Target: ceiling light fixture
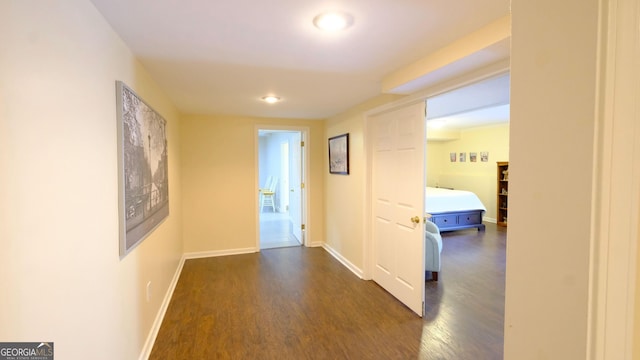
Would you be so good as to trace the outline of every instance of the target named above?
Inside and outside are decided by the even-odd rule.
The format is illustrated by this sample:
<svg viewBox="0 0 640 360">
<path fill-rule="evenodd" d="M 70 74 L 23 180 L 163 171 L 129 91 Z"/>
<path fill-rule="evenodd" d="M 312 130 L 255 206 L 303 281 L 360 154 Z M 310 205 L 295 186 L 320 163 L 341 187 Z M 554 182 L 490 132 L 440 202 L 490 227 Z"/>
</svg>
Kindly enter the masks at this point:
<svg viewBox="0 0 640 360">
<path fill-rule="evenodd" d="M 271 104 L 273 104 L 280 101 L 280 97 L 270 95 L 268 96 L 263 96 L 261 99 L 265 102 Z"/>
<path fill-rule="evenodd" d="M 328 12 L 317 15 L 313 20 L 314 25 L 319 29 L 327 31 L 337 31 L 345 29 L 349 27 L 353 24 L 353 18 L 350 14 L 339 12 Z"/>
</svg>

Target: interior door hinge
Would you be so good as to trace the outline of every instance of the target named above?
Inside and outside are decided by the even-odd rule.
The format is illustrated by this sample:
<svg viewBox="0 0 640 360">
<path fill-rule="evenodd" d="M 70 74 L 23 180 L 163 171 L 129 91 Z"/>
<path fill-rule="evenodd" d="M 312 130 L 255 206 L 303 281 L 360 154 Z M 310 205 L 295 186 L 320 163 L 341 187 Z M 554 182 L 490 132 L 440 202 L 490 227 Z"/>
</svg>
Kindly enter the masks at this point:
<svg viewBox="0 0 640 360">
<path fill-rule="evenodd" d="M 301 183 L 301 189 L 304 189 L 305 188 L 305 184 L 303 183 Z"/>
<path fill-rule="evenodd" d="M 301 230 L 305 230 L 305 224 L 302 224 L 301 226 Z"/>
<path fill-rule="evenodd" d="M 304 147 L 305 146 L 305 142 L 303 141 L 302 140 L 300 144 L 302 144 L 299 146 Z"/>
</svg>

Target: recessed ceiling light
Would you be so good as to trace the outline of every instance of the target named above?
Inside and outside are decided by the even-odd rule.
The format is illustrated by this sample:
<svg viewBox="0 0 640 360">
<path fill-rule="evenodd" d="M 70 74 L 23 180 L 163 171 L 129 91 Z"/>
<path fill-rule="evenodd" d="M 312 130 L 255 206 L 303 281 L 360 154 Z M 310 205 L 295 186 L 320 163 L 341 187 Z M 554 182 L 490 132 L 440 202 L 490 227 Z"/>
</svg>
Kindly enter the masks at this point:
<svg viewBox="0 0 640 360">
<path fill-rule="evenodd" d="M 345 29 L 349 27 L 353 24 L 353 18 L 350 14 L 338 12 L 327 12 L 317 15 L 313 20 L 313 22 L 316 27 L 322 30 L 329 31 L 337 31 Z"/>
<path fill-rule="evenodd" d="M 280 101 L 280 97 L 270 95 L 268 96 L 263 96 L 261 99 L 266 102 L 270 104 L 272 104 Z"/>
</svg>

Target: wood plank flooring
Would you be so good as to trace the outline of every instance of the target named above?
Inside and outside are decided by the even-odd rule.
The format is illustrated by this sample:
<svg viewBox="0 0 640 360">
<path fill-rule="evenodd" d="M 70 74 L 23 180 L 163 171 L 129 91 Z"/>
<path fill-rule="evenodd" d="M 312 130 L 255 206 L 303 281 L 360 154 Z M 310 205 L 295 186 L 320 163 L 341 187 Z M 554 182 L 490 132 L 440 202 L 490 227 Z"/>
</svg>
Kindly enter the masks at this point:
<svg viewBox="0 0 640 360">
<path fill-rule="evenodd" d="M 494 224 L 486 223 L 486 231 L 468 230 L 443 233 L 442 269 L 437 282 L 427 282 L 425 292 L 424 336 L 422 345 L 432 354 L 438 354 L 434 358 L 430 355 L 424 358 L 429 359 L 503 359 L 503 354 L 506 245 L 506 228 L 498 227 Z"/>
<path fill-rule="evenodd" d="M 323 249 L 298 247 L 264 250 L 260 253 L 190 260 L 186 262 L 149 359 L 502 359 L 505 246 L 506 232 L 488 223 L 486 232 L 462 231 L 443 234 L 443 266 L 438 282 L 427 281 L 425 319 L 418 317 L 373 282 L 360 280 Z"/>
</svg>

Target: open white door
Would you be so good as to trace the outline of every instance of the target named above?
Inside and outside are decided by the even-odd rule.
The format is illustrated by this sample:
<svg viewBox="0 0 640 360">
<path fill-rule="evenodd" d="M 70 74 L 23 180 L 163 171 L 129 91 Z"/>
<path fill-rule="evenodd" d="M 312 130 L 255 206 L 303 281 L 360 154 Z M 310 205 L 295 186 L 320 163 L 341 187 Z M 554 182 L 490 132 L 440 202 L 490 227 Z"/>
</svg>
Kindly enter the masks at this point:
<svg viewBox="0 0 640 360">
<path fill-rule="evenodd" d="M 423 315 L 424 285 L 424 231 L 422 223 L 424 216 L 424 179 L 425 157 L 425 104 L 422 102 L 370 117 L 372 149 L 372 200 L 373 280 L 419 315 Z"/>
<path fill-rule="evenodd" d="M 302 155 L 303 148 L 302 146 L 301 133 L 297 132 L 294 136 L 291 137 L 290 146 L 290 163 L 289 168 L 290 172 L 289 176 L 290 180 L 289 187 L 289 214 L 291 219 L 293 236 L 302 244 L 304 244 L 302 225 L 302 208 L 303 200 L 302 198 L 304 189 L 302 187 L 303 180 L 302 175 L 303 174 Z"/>
</svg>

